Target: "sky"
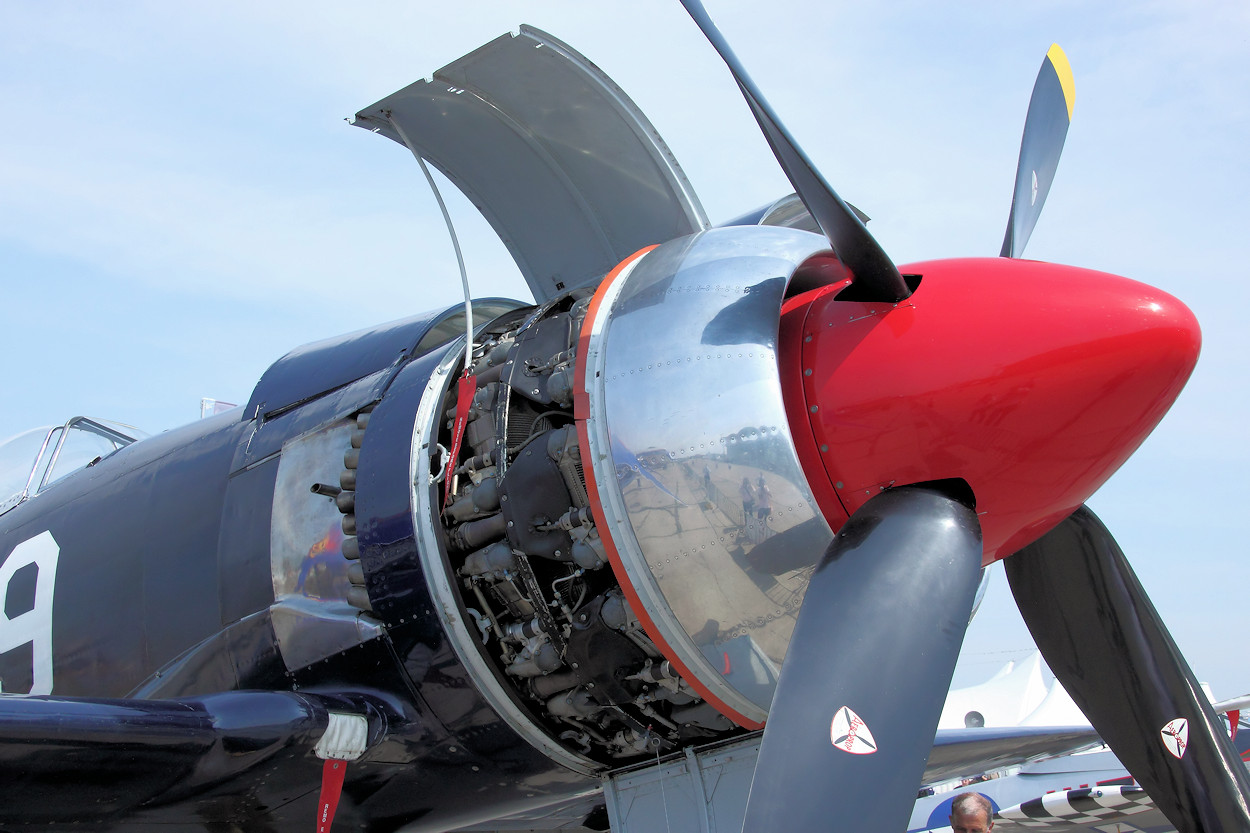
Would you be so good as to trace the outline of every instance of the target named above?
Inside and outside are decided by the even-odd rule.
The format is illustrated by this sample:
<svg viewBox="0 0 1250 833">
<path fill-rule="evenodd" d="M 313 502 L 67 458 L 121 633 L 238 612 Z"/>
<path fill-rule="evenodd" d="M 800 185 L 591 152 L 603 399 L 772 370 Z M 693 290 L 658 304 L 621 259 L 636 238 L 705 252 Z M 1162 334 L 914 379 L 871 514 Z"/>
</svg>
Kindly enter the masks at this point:
<svg viewBox="0 0 1250 833">
<path fill-rule="evenodd" d="M 518 0 L 456 4 L 120 0 L 98 3 L 0 3 L 0 101 L 9 115 L 0 137 L 0 345 L 6 358 L 0 438 L 82 414 L 126 422 L 155 433 L 195 419 L 203 396 L 242 404 L 267 365 L 302 343 L 460 301 L 459 272 L 436 204 L 406 149 L 346 123 L 344 118 L 524 22 L 549 32 L 583 53 L 614 79 L 650 118 L 686 172 L 714 224 L 790 192 L 724 67 L 675 1 Z M 1250 692 L 1239 611 L 1244 570 L 1246 361 L 1250 340 L 1245 327 L 1250 125 L 1250 6 L 1240 2 L 970 2 L 957 4 L 707 0 L 707 8 L 796 139 L 842 196 L 874 217 L 869 228 L 896 262 L 998 252 L 1005 226 L 1021 130 L 1034 77 L 1051 42 L 1064 46 L 1076 77 L 1076 111 L 1056 180 L 1026 253 L 1029 257 L 1114 272 L 1163 288 L 1191 306 L 1203 326 L 1204 354 L 1182 398 L 1138 452 L 1089 502 L 1117 537 L 1198 676 L 1222 698 Z M 970 685 L 1029 652 L 1031 644 L 999 571 L 967 639 L 955 683 Z M 476 295 L 529 296 L 505 250 L 471 205 L 446 189 Z"/>
</svg>

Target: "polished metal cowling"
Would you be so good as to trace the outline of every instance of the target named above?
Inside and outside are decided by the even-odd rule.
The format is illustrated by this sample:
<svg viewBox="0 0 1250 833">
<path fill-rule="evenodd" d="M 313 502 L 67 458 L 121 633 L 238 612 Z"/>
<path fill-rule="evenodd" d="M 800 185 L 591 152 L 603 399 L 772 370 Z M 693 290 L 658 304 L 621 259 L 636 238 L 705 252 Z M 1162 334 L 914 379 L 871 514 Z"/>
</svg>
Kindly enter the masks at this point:
<svg viewBox="0 0 1250 833">
<path fill-rule="evenodd" d="M 712 702 L 750 725 L 764 722 L 810 573 L 832 537 L 803 474 L 783 403 L 777 351 L 781 307 L 796 271 L 813 256 L 828 255 L 828 242 L 818 235 L 788 228 L 730 227 L 700 233 L 659 246 L 600 287 L 598 302 L 586 329 L 586 438 L 583 459 L 592 471 L 615 554 L 613 564 L 623 585 L 632 588 L 651 636 L 710 693 Z"/>
</svg>

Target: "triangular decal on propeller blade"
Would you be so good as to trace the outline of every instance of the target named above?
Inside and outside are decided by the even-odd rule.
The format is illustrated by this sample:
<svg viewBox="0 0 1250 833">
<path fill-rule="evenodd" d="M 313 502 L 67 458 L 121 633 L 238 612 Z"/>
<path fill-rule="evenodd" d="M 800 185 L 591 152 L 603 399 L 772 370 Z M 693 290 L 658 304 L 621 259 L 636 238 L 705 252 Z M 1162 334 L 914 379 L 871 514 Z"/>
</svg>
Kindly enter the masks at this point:
<svg viewBox="0 0 1250 833">
<path fill-rule="evenodd" d="M 1178 759 L 1183 758 L 1188 746 L 1188 721 L 1183 718 L 1176 718 L 1164 726 L 1160 731 L 1162 740 L 1169 753 Z"/>
<path fill-rule="evenodd" d="M 874 754 L 878 749 L 874 737 L 863 719 L 847 706 L 843 706 L 835 714 L 831 722 L 830 739 L 835 747 L 851 754 L 860 755 Z"/>
</svg>

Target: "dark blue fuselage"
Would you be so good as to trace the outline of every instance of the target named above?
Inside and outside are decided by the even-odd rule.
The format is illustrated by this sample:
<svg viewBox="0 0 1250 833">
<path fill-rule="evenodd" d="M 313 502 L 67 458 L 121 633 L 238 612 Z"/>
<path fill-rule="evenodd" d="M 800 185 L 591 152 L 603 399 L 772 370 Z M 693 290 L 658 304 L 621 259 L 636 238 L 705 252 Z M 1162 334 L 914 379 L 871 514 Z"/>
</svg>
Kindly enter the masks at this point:
<svg viewBox="0 0 1250 833">
<path fill-rule="evenodd" d="M 51 691 L 31 691 L 39 661 L 34 641 L 0 654 L 4 691 L 81 698 L 189 698 L 241 690 L 297 691 L 334 697 L 359 693 L 386 705 L 386 738 L 349 768 L 339 815 L 343 825 L 385 830 L 421 820 L 417 829 L 445 830 L 593 789 L 595 781 L 556 765 L 508 726 L 478 692 L 453 651 L 431 601 L 416 544 L 410 466 L 414 415 L 436 365 L 446 352 L 452 309 L 299 349 L 267 371 L 246 407 L 137 442 L 55 484 L 0 517 L 0 558 L 48 531 L 58 550 L 51 607 Z M 289 761 L 274 778 L 247 786 L 245 801 L 231 781 L 207 788 L 192 800 L 156 802 L 96 821 L 114 827 L 154 822 L 201 829 L 207 820 L 308 824 L 313 818 L 320 762 L 306 754 Z M 361 562 L 370 576 L 371 613 L 357 610 L 344 601 L 345 573 L 333 497 L 314 493 L 325 471 L 341 467 L 353 421 L 363 411 L 371 415 L 356 465 L 354 517 Z M 6 603 L 8 624 L 35 603 L 33 570 L 11 580 Z M 0 743 L 0 768 L 20 767 L 29 747 L 10 751 Z M 38 819 L 9 804 L 4 819 L 20 825 Z"/>
</svg>

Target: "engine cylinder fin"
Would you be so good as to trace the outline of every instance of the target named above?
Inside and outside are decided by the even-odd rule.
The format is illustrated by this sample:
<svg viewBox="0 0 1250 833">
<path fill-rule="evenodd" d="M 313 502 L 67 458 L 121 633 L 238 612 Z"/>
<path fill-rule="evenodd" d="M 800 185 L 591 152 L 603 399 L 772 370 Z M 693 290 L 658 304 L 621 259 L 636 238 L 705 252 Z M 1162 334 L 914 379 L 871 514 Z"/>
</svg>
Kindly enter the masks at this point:
<svg viewBox="0 0 1250 833">
<path fill-rule="evenodd" d="M 335 504 L 343 516 L 341 526 L 344 536 L 341 548 L 342 555 L 348 561 L 347 572 L 349 584 L 346 593 L 346 600 L 353 606 L 364 612 L 372 612 L 372 606 L 368 596 L 364 566 L 360 560 L 359 541 L 357 537 L 356 496 L 357 470 L 359 466 L 360 452 L 369 420 L 371 408 L 356 415 L 354 428 L 350 436 L 350 446 L 343 455 L 344 468 L 340 473 L 339 480 L 342 490 L 335 497 Z"/>
</svg>

